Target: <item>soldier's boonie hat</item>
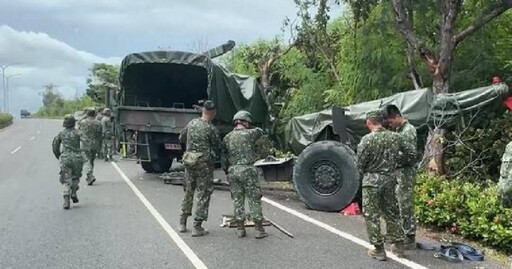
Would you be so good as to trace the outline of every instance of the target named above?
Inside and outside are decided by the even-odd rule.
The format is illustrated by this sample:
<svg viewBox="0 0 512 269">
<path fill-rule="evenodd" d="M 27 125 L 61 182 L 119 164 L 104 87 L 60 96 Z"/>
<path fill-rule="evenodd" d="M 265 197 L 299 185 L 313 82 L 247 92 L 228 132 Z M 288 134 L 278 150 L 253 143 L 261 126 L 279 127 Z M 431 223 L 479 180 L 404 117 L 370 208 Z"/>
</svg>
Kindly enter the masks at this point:
<svg viewBox="0 0 512 269">
<path fill-rule="evenodd" d="M 384 114 L 382 110 L 378 109 L 380 110 L 372 110 L 366 113 L 366 119 L 378 122 L 382 122 L 384 118 Z"/>
<path fill-rule="evenodd" d="M 250 123 L 252 122 L 252 116 L 250 112 L 244 110 L 240 110 L 235 114 L 233 118 L 233 122 L 240 120 Z"/>
<path fill-rule="evenodd" d="M 64 117 L 63 123 L 63 127 L 69 128 L 74 127 L 76 121 L 74 116 L 70 114 L 66 114 Z"/>
<path fill-rule="evenodd" d="M 205 109 L 209 111 L 217 109 L 216 108 L 214 102 L 210 100 L 206 100 L 208 101 L 205 101 L 203 106 Z"/>
</svg>

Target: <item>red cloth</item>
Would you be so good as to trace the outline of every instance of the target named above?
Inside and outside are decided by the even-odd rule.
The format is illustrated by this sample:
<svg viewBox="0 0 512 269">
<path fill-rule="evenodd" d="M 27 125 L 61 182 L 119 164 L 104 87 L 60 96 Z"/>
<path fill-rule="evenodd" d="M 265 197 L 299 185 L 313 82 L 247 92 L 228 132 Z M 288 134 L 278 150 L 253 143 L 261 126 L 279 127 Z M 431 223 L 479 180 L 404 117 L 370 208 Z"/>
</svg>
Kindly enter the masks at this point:
<svg viewBox="0 0 512 269">
<path fill-rule="evenodd" d="M 508 109 L 512 111 L 512 97 L 510 97 L 506 99 L 503 102 L 503 103 Z"/>
<path fill-rule="evenodd" d="M 355 202 L 352 203 L 342 210 L 341 210 L 340 214 L 341 213 L 345 215 L 358 215 L 360 214 L 360 210 L 358 204 Z"/>
</svg>

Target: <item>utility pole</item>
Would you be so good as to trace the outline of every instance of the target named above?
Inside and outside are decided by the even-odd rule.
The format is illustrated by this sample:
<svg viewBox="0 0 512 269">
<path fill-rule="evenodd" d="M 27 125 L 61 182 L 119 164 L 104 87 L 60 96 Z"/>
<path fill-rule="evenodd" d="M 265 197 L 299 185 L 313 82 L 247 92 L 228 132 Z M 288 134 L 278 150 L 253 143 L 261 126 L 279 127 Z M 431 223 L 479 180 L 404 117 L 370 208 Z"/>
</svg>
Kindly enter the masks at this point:
<svg viewBox="0 0 512 269">
<path fill-rule="evenodd" d="M 9 82 L 12 77 L 20 76 L 21 74 L 17 73 L 19 74 L 14 74 L 6 76 L 5 75 L 6 81 L 7 103 L 6 101 L 7 105 L 6 112 L 9 113 L 10 113 L 10 86 Z"/>
<path fill-rule="evenodd" d="M 6 112 L 7 112 L 7 98 L 6 85 L 6 81 L 5 70 L 9 67 L 13 65 L 15 65 L 15 63 L 11 64 L 8 64 L 1 66 L 0 67 L 2 70 L 2 81 L 3 99 L 3 111 Z"/>
</svg>

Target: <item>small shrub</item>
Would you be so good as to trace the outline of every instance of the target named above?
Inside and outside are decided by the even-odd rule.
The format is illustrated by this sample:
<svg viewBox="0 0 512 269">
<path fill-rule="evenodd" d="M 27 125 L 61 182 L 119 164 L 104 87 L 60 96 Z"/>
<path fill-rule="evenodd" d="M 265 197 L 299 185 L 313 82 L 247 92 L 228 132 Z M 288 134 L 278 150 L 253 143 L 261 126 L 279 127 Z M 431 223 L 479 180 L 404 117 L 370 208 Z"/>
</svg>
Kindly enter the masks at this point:
<svg viewBox="0 0 512 269">
<path fill-rule="evenodd" d="M 9 114 L 5 113 L 0 113 L 0 129 L 4 128 L 11 125 L 13 122 L 13 116 Z"/>
<path fill-rule="evenodd" d="M 461 179 L 456 179 L 450 180 L 442 177 L 438 177 L 425 174 L 420 174 L 417 179 L 415 201 L 415 208 L 418 221 L 429 226 L 448 230 L 455 234 L 459 234 L 468 238 L 479 240 L 488 245 L 504 251 L 508 253 L 512 253 L 512 209 L 503 208 L 499 203 L 497 196 L 497 189 L 495 183 L 490 183 L 486 186 L 476 183 L 468 182 Z"/>
</svg>

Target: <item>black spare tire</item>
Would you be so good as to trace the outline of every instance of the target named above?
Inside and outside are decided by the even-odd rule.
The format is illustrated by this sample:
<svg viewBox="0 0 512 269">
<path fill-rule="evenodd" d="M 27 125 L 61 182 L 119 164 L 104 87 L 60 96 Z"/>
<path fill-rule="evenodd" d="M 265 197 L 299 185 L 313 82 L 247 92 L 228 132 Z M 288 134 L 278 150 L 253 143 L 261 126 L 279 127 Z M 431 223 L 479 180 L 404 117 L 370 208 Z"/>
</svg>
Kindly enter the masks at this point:
<svg viewBox="0 0 512 269">
<path fill-rule="evenodd" d="M 333 141 L 323 141 L 314 143 L 309 146 L 300 154 L 294 167 L 293 180 L 295 188 L 301 200 L 311 208 L 316 210 L 327 211 L 339 211 L 351 203 L 356 196 L 360 187 L 360 181 L 356 163 L 356 155 L 349 147 L 339 142 Z"/>
</svg>

